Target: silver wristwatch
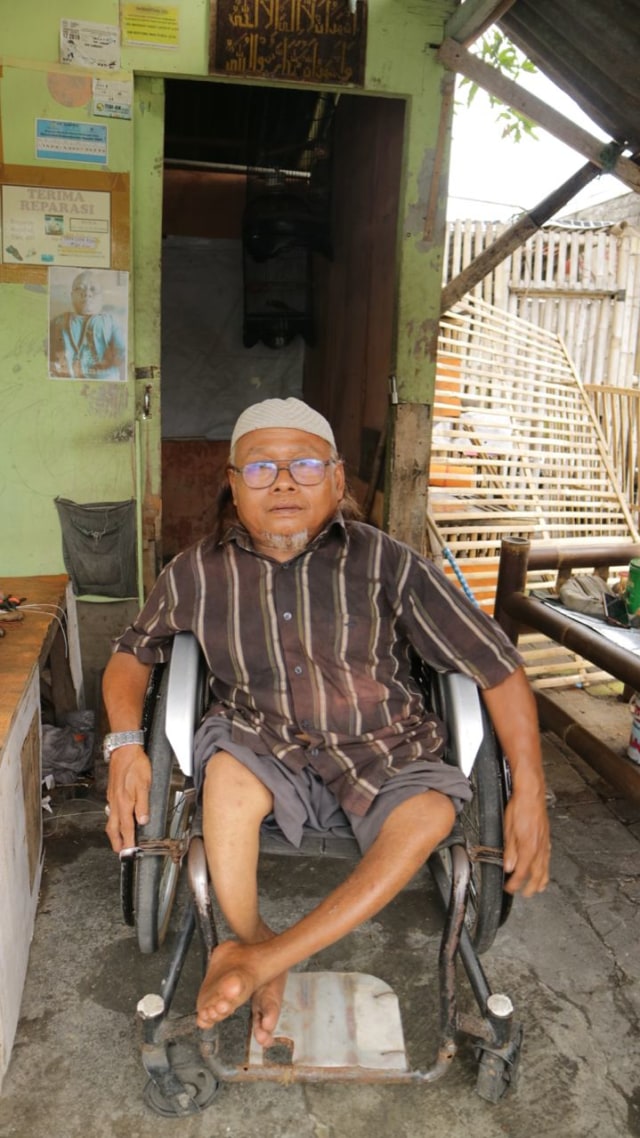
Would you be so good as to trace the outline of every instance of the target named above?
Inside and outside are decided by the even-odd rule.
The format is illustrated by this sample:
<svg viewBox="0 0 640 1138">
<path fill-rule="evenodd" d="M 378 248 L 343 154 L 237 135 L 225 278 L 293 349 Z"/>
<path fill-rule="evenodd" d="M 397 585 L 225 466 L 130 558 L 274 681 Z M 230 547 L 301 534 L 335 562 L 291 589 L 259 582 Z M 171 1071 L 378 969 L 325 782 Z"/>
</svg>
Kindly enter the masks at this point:
<svg viewBox="0 0 640 1138">
<path fill-rule="evenodd" d="M 103 741 L 103 758 L 106 764 L 109 762 L 112 752 L 122 746 L 133 744 L 143 745 L 145 740 L 144 730 L 126 731 L 106 734 Z"/>
</svg>

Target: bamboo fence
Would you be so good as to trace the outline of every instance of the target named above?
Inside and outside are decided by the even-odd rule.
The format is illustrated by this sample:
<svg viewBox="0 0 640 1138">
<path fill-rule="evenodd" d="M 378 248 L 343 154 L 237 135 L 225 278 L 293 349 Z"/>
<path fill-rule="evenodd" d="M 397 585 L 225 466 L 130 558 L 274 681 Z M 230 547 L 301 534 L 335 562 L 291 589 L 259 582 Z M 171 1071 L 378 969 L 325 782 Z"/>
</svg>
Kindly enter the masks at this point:
<svg viewBox="0 0 640 1138">
<path fill-rule="evenodd" d="M 429 482 L 429 540 L 432 556 L 442 560 L 445 549 L 455 561 L 480 604 L 489 611 L 493 607 L 501 538 L 514 535 L 547 542 L 571 537 L 581 544 L 596 538 L 638 539 L 636 524 L 618 479 L 599 416 L 559 336 L 470 294 L 441 319 Z M 591 665 L 542 637 L 530 638 L 525 653 L 527 668 L 539 686 L 555 686 L 600 678 Z M 549 583 L 549 574 L 530 581 L 531 585 Z M 454 572 L 444 557 L 445 571 Z"/>
<path fill-rule="evenodd" d="M 585 384 L 605 383 L 631 388 L 639 373 L 638 346 L 640 327 L 640 232 L 633 226 L 624 223 L 579 227 L 550 223 L 537 232 L 473 288 L 470 294 L 559 335 Z M 507 228 L 505 224 L 468 221 L 450 222 L 445 253 L 444 284 L 448 283 Z"/>
</svg>

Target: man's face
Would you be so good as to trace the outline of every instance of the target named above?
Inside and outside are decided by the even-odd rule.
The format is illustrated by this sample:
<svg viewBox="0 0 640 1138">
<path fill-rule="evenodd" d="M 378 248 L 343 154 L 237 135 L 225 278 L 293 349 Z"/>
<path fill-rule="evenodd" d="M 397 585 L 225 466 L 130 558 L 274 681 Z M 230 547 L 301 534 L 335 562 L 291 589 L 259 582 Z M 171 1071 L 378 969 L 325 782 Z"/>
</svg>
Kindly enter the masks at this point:
<svg viewBox="0 0 640 1138">
<path fill-rule="evenodd" d="M 287 469 L 281 468 L 275 481 L 270 487 L 255 489 L 246 485 L 241 474 L 230 468 L 229 478 L 235 506 L 240 520 L 248 531 L 257 550 L 281 561 L 288 560 L 307 545 L 320 531 L 336 510 L 344 494 L 344 472 L 342 462 L 325 466 L 323 480 L 315 485 L 298 485 Z M 235 449 L 234 466 L 240 468 L 249 463 L 269 461 L 281 464 L 302 458 L 329 460 L 332 454 L 330 445 L 318 436 L 303 431 L 286 428 L 268 428 L 250 432 L 239 439 Z"/>
<path fill-rule="evenodd" d="M 82 273 L 74 280 L 72 288 L 72 301 L 75 312 L 81 315 L 94 315 L 100 313 L 102 306 L 102 289 L 96 277 L 90 273 Z"/>
</svg>

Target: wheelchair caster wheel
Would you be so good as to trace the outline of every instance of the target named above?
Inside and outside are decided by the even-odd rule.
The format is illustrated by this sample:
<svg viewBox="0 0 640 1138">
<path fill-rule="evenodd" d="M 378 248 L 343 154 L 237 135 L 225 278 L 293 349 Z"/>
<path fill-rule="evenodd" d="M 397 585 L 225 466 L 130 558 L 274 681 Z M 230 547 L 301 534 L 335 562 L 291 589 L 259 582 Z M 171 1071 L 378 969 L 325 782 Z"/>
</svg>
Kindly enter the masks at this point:
<svg viewBox="0 0 640 1138">
<path fill-rule="evenodd" d="M 199 1113 L 204 1110 L 211 1104 L 219 1089 L 219 1083 L 208 1068 L 197 1064 L 180 1064 L 173 1067 L 173 1071 L 185 1088 L 188 1101 L 182 1101 L 176 1096 L 167 1096 L 153 1080 L 149 1079 L 145 1087 L 143 1095 L 146 1105 L 157 1114 L 164 1117 L 184 1116 Z"/>
</svg>

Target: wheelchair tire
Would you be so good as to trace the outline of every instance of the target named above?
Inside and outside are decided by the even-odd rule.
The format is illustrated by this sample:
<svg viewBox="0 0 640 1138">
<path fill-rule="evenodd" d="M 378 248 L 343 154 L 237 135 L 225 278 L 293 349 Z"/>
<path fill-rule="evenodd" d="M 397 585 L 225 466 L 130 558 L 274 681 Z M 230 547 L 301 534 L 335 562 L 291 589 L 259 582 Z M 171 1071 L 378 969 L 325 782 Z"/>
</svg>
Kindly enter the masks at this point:
<svg viewBox="0 0 640 1138">
<path fill-rule="evenodd" d="M 138 839 L 181 838 L 189 828 L 192 809 L 191 803 L 184 793 L 186 780 L 177 763 L 165 733 L 165 717 L 167 697 L 168 669 L 164 669 L 160 683 L 148 735 L 147 750 L 152 766 L 152 776 L 149 805 L 149 822 L 138 830 Z M 154 953 L 163 943 L 168 927 L 177 888 L 180 866 L 169 857 L 155 856 L 142 856 L 136 859 L 134 890 L 134 919 L 139 951 L 144 954 Z"/>
<path fill-rule="evenodd" d="M 479 848 L 498 851 L 503 850 L 503 812 L 506 795 L 504 760 L 489 720 L 483 711 L 485 722 L 485 734 L 470 779 L 473 792 L 473 799 L 464 806 L 460 819 L 468 848 L 472 850 Z M 488 950 L 493 943 L 498 929 L 508 915 L 511 899 L 504 891 L 504 870 L 502 865 L 492 861 L 473 860 L 467 908 L 466 925 L 476 952 L 480 954 Z"/>
</svg>

